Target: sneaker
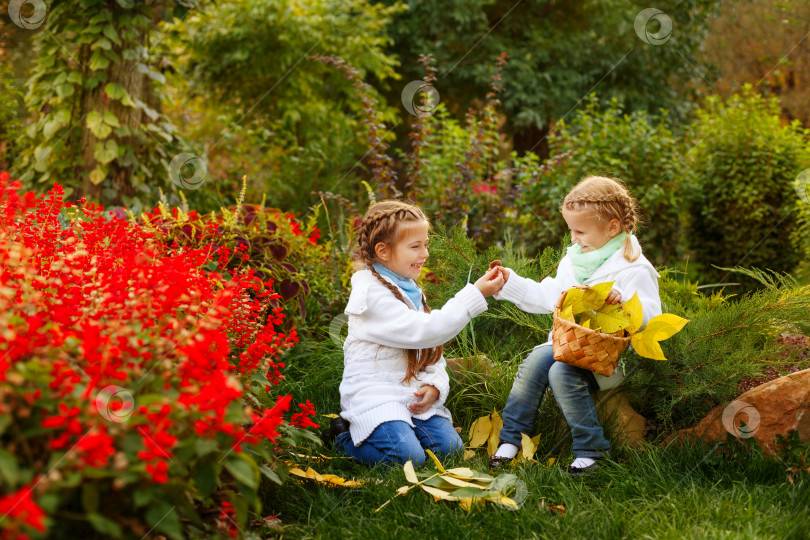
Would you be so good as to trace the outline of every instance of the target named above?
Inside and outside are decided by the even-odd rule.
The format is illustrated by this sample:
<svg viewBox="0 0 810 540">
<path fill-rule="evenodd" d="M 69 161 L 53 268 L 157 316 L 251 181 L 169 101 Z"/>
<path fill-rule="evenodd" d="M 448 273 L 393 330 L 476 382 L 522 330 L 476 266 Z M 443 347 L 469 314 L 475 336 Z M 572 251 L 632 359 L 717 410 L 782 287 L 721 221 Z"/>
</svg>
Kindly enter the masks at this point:
<svg viewBox="0 0 810 540">
<path fill-rule="evenodd" d="M 492 471 L 498 469 L 512 461 L 514 458 L 493 455 L 489 459 L 489 467 Z"/>
<path fill-rule="evenodd" d="M 321 439 L 325 445 L 332 445 L 339 434 L 349 431 L 349 422 L 341 417 L 337 417 L 330 421 L 330 426 L 322 432 Z"/>
<path fill-rule="evenodd" d="M 579 477 L 584 476 L 591 473 L 595 470 L 600 467 L 600 462 L 604 461 L 605 457 L 591 457 L 594 461 L 594 463 L 588 466 L 584 467 L 574 467 L 573 465 L 569 466 L 567 472 L 572 477 Z"/>
</svg>

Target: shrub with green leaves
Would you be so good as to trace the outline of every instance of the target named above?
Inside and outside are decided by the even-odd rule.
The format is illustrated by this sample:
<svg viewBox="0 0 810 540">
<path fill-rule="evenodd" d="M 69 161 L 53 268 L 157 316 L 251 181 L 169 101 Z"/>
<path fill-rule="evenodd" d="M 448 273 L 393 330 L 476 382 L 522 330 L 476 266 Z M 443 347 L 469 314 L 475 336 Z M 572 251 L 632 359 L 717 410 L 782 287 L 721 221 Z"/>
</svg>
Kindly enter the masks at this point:
<svg viewBox="0 0 810 540">
<path fill-rule="evenodd" d="M 698 111 L 691 135 L 693 146 L 688 155 L 690 221 L 688 241 L 704 276 L 712 280 L 722 280 L 728 276 L 728 271 L 712 267 L 739 266 L 765 268 L 779 272 L 792 272 L 801 259 L 801 250 L 791 239 L 797 226 L 795 181 L 800 171 L 810 166 L 809 131 L 801 127 L 798 120 L 786 125 L 782 120 L 777 98 L 765 99 L 749 86 L 725 102 L 717 97 L 709 98 L 704 108 Z M 755 286 L 754 280 L 744 279 L 746 286 Z"/>
</svg>

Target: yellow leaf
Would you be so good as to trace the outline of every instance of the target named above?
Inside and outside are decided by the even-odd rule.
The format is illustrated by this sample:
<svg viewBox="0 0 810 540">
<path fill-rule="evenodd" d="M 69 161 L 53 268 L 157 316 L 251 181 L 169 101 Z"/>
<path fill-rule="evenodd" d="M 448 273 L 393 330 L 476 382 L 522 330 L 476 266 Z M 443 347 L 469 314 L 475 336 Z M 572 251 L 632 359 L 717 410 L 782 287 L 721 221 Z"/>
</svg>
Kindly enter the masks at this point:
<svg viewBox="0 0 810 540">
<path fill-rule="evenodd" d="M 432 451 L 428 449 L 425 449 L 426 454 L 433 460 L 438 470 L 443 474 L 447 474 L 446 470 L 443 467 L 441 463 Z"/>
<path fill-rule="evenodd" d="M 487 489 L 492 483 L 492 481 L 485 482 L 481 484 L 476 483 L 460 479 L 456 477 L 449 475 L 441 475 L 440 478 L 452 485 L 460 487 L 471 487 L 481 489 Z"/>
<path fill-rule="evenodd" d="M 340 416 L 337 414 L 323 414 L 320 416 L 324 417 L 331 418 L 337 418 Z"/>
<path fill-rule="evenodd" d="M 516 502 L 512 499 L 504 495 L 500 491 L 494 490 L 486 495 L 484 498 L 492 502 L 497 503 L 503 506 L 507 506 L 516 510 L 520 508 L 519 507 Z"/>
<path fill-rule="evenodd" d="M 553 466 L 556 461 L 556 458 L 552 457 L 548 459 L 547 466 L 548 467 L 549 467 Z"/>
<path fill-rule="evenodd" d="M 408 460 L 403 468 L 406 480 L 412 483 L 418 483 L 418 479 L 415 472 L 412 461 Z"/>
<path fill-rule="evenodd" d="M 463 480 L 486 482 L 492 481 L 495 478 L 487 474 L 479 472 L 465 467 L 460 468 L 447 469 L 446 474 Z"/>
<path fill-rule="evenodd" d="M 625 312 L 630 318 L 630 324 L 626 329 L 629 334 L 634 334 L 640 327 L 643 321 L 643 309 L 639 298 L 636 291 L 630 299 L 623 304 L 623 308 Z"/>
<path fill-rule="evenodd" d="M 600 283 L 589 287 L 583 294 L 583 304 L 584 310 L 591 309 L 597 310 L 603 306 L 608 295 L 612 289 L 615 281 L 611 282 Z"/>
<path fill-rule="evenodd" d="M 636 353 L 641 356 L 656 360 L 666 360 L 659 343 L 649 334 L 646 331 L 634 334 L 631 338 L 631 343 Z"/>
<path fill-rule="evenodd" d="M 581 305 L 585 290 L 581 288 L 571 288 L 566 291 L 566 295 L 560 308 L 561 312 L 562 311 L 569 307 L 573 307 L 576 303 Z"/>
<path fill-rule="evenodd" d="M 530 438 L 527 434 L 521 433 L 522 438 L 521 447 L 521 455 L 524 460 L 532 460 L 536 451 L 539 440 L 542 434 L 539 434 L 533 438 Z"/>
<path fill-rule="evenodd" d="M 582 321 L 581 325 L 583 328 L 587 328 L 590 329 L 591 322 L 589 318 L 587 318 Z"/>
<path fill-rule="evenodd" d="M 671 314 L 663 314 L 654 318 L 650 321 L 642 332 L 637 333 L 632 336 L 631 341 L 634 349 L 639 355 L 656 360 L 667 360 L 660 345 L 659 341 L 667 339 L 682 329 L 689 320 Z"/>
<path fill-rule="evenodd" d="M 488 441 L 492 427 L 490 415 L 481 417 L 474 421 L 469 430 L 470 448 L 478 448 Z"/>
<path fill-rule="evenodd" d="M 288 473 L 301 477 L 314 480 L 319 483 L 325 484 L 329 486 L 356 487 L 361 487 L 364 482 L 347 480 L 339 476 L 330 474 L 321 475 L 311 468 L 307 468 L 306 472 L 298 468 L 291 468 Z"/>
<path fill-rule="evenodd" d="M 598 326 L 601 327 L 601 332 L 613 334 L 626 327 L 631 324 L 630 317 L 626 315 L 620 304 L 608 305 L 603 306 L 600 310 L 595 312 L 595 316 Z"/>
<path fill-rule="evenodd" d="M 475 456 L 475 452 L 476 451 L 468 449 L 464 451 L 462 459 L 466 461 L 470 459 Z"/>
<path fill-rule="evenodd" d="M 466 479 L 474 477 L 474 473 L 471 469 L 464 467 L 459 468 L 447 469 L 446 474 L 459 478 Z"/>
<path fill-rule="evenodd" d="M 572 306 L 569 305 L 561 310 L 560 312 L 559 310 L 559 316 L 560 318 L 574 322 L 574 317 L 573 310 Z"/>
<path fill-rule="evenodd" d="M 689 320 L 677 316 L 673 314 L 666 313 L 655 317 L 651 319 L 645 328 L 644 332 L 652 332 L 655 340 L 660 341 L 666 340 L 681 330 L 689 321 Z"/>
<path fill-rule="evenodd" d="M 492 456 L 496 452 L 499 445 L 499 435 L 503 425 L 502 419 L 495 410 L 491 416 L 492 426 L 487 450 L 489 455 Z"/>
<path fill-rule="evenodd" d="M 467 499 L 461 499 L 459 502 L 459 506 L 460 504 L 461 508 L 468 512 L 471 511 L 471 507 L 473 503 L 474 499 L 470 498 L 465 498 Z"/>
<path fill-rule="evenodd" d="M 403 496 L 407 494 L 410 490 L 412 486 L 403 486 L 399 488 L 398 487 L 397 492 L 398 494 Z"/>
<path fill-rule="evenodd" d="M 596 318 L 596 313 L 591 310 L 587 310 L 580 315 L 579 324 L 584 327 L 589 328 L 597 332 L 601 331 L 601 329 Z"/>
<path fill-rule="evenodd" d="M 423 484 L 420 484 L 420 487 L 428 493 L 434 496 L 435 500 L 443 499 L 441 500 L 456 501 L 461 499 L 452 495 L 448 492 L 431 486 L 427 486 Z"/>
</svg>

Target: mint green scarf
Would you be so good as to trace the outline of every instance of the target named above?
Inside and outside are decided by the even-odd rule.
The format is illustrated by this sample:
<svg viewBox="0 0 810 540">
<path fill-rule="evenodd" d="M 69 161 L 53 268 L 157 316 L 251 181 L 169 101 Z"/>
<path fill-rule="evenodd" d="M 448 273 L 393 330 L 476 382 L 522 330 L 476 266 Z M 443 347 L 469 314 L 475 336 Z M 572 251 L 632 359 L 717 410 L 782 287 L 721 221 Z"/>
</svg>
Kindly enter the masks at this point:
<svg viewBox="0 0 810 540">
<path fill-rule="evenodd" d="M 577 282 L 581 284 L 588 280 L 599 267 L 618 250 L 623 246 L 627 234 L 623 232 L 610 239 L 605 245 L 598 249 L 590 252 L 584 253 L 579 245 L 575 244 L 567 248 L 567 254 L 572 263 L 575 278 Z"/>
</svg>

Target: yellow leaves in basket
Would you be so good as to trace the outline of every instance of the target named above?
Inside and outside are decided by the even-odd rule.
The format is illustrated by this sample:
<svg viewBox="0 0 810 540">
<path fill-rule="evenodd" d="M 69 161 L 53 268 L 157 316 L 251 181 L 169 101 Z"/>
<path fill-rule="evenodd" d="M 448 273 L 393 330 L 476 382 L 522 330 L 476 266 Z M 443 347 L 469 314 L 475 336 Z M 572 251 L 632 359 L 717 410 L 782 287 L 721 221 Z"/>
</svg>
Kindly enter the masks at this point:
<svg viewBox="0 0 810 540">
<path fill-rule="evenodd" d="M 405 496 L 414 488 L 418 487 L 433 497 L 434 501 L 446 500 L 459 502 L 460 506 L 468 511 L 475 505 L 481 505 L 488 501 L 502 508 L 513 510 L 518 510 L 528 494 L 524 484 L 513 474 L 502 474 L 496 477 L 464 467 L 445 469 L 439 460 L 429 449 L 425 451 L 436 466 L 437 472 L 418 473 L 414 470 L 413 463 L 409 460 L 403 467 L 406 480 L 411 484 L 397 488 L 397 496 Z M 391 502 L 392 498 L 374 511 L 379 511 Z"/>
<path fill-rule="evenodd" d="M 659 342 L 668 338 L 680 331 L 689 320 L 670 314 L 662 314 L 650 320 L 644 330 L 639 332 L 643 319 L 643 311 L 640 299 L 636 293 L 628 300 L 622 304 L 609 304 L 605 301 L 615 282 L 606 282 L 587 287 L 576 287 L 568 290 L 559 309 L 556 313 L 558 317 L 600 333 L 612 334 L 621 337 L 631 337 L 631 343 L 634 349 L 639 355 L 656 360 L 666 360 Z"/>
</svg>

